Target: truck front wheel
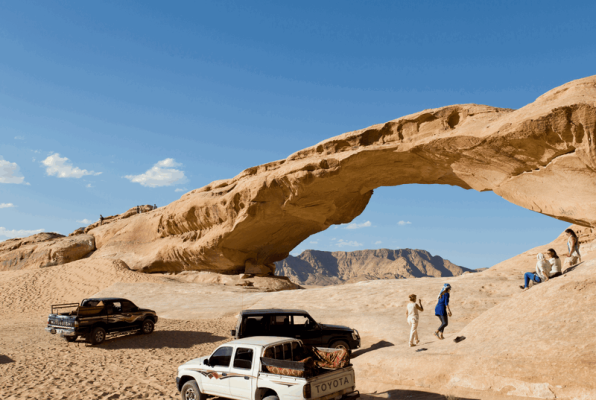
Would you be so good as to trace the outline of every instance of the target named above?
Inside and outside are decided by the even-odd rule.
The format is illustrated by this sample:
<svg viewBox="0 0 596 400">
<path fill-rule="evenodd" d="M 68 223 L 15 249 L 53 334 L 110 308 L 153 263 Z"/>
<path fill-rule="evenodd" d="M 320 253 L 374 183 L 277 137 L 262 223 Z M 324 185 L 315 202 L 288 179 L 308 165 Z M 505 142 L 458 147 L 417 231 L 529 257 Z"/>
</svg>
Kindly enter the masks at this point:
<svg viewBox="0 0 596 400">
<path fill-rule="evenodd" d="M 337 349 L 344 349 L 348 351 L 348 352 L 351 350 L 348 344 L 344 341 L 339 340 L 332 343 L 331 347 Z"/>
<path fill-rule="evenodd" d="M 262 400 L 279 400 L 279 397 L 276 395 L 270 395 L 266 397 Z"/>
<path fill-rule="evenodd" d="M 89 342 L 93 345 L 98 345 L 104 342 L 106 337 L 106 331 L 104 328 L 100 327 L 96 327 L 96 328 L 92 330 L 89 340 Z"/>
<path fill-rule="evenodd" d="M 183 386 L 181 390 L 181 400 L 206 400 L 207 396 L 200 392 L 199 388 L 195 380 L 188 380 Z"/>
<path fill-rule="evenodd" d="M 141 333 L 144 334 L 149 334 L 153 332 L 154 328 L 154 323 L 151 319 L 147 319 L 143 321 L 141 328 Z"/>
</svg>

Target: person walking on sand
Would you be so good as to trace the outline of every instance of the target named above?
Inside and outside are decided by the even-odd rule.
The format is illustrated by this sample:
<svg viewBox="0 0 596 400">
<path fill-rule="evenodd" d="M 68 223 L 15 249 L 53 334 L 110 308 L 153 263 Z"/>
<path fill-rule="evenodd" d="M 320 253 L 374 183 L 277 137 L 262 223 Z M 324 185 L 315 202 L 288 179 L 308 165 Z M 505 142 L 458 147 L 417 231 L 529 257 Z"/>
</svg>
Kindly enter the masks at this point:
<svg viewBox="0 0 596 400">
<path fill-rule="evenodd" d="M 411 327 L 409 343 L 409 347 L 413 347 L 420 342 L 417 331 L 418 324 L 419 318 L 419 311 L 424 311 L 423 307 L 420 299 L 418 304 L 416 301 L 417 296 L 414 293 L 409 296 L 410 301 L 407 305 L 406 315 L 407 317 L 407 321 Z"/>
<path fill-rule="evenodd" d="M 548 261 L 551 265 L 551 267 L 549 279 L 551 279 L 562 275 L 562 270 L 561 261 L 559 257 L 554 249 L 551 248 L 547 250 L 547 256 L 549 257 Z"/>
<path fill-rule="evenodd" d="M 435 308 L 435 315 L 438 316 L 441 322 L 441 325 L 435 333 L 436 337 L 442 340 L 444 339 L 443 333 L 448 324 L 448 317 L 452 316 L 449 306 L 449 302 L 451 287 L 447 282 L 443 287 L 439 295 L 437 304 Z"/>
<path fill-rule="evenodd" d="M 524 274 L 524 286 L 519 287 L 524 290 L 528 290 L 530 280 L 536 284 L 548 281 L 550 274 L 551 267 L 550 263 L 546 261 L 544 256 L 542 253 L 538 253 L 537 258 L 536 273 L 528 272 Z"/>
<path fill-rule="evenodd" d="M 567 244 L 568 246 L 568 256 L 565 261 L 566 269 L 581 262 L 581 255 L 579 251 L 580 245 L 578 238 L 575 232 L 571 229 L 566 229 L 565 232 L 567 234 L 568 240 Z"/>
</svg>

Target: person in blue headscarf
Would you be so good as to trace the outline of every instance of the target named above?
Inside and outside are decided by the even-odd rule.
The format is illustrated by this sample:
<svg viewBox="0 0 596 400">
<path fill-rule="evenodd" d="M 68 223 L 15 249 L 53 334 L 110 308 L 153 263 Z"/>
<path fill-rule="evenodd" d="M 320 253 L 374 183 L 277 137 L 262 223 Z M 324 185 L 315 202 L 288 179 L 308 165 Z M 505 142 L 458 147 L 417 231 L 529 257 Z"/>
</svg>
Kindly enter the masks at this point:
<svg viewBox="0 0 596 400">
<path fill-rule="evenodd" d="M 444 329 L 448 324 L 448 319 L 452 314 L 449 307 L 449 300 L 451 287 L 447 282 L 443 287 L 438 297 L 438 301 L 435 310 L 435 315 L 438 316 L 441 321 L 441 325 L 435 334 L 440 340 L 444 339 L 443 334 Z"/>
</svg>

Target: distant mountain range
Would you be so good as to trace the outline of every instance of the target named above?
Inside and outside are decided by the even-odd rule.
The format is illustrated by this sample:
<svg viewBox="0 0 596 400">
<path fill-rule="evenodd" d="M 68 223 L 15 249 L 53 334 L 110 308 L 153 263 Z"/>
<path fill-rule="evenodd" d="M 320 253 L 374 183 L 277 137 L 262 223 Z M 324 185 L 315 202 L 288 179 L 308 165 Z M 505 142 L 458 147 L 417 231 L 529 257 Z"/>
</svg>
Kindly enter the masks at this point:
<svg viewBox="0 0 596 400">
<path fill-rule="evenodd" d="M 448 277 L 461 275 L 466 272 L 477 272 L 470 269 L 459 266 L 439 256 L 433 256 L 426 250 L 400 249 L 394 250 L 386 249 L 364 250 L 349 252 L 338 251 L 334 252 L 311 250 L 305 250 L 298 257 L 291 256 L 276 263 L 276 275 L 289 277 L 295 283 L 306 285 L 333 285 L 356 282 L 366 280 L 415 278 L 426 277 Z"/>
</svg>

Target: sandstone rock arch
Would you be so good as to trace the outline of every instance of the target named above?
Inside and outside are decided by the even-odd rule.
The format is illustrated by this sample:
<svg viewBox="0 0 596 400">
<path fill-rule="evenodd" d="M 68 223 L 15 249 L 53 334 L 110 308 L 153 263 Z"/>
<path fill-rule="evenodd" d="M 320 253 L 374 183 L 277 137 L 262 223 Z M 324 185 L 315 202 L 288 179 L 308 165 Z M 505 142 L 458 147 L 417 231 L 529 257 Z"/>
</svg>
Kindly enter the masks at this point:
<svg viewBox="0 0 596 400">
<path fill-rule="evenodd" d="M 491 190 L 514 204 L 566 221 L 586 226 L 596 226 L 596 75 L 568 83 L 541 96 L 534 102 L 518 110 L 505 109 L 473 104 L 456 105 L 427 110 L 368 128 L 340 135 L 295 153 L 285 159 L 247 169 L 232 179 L 217 181 L 183 195 L 179 200 L 157 210 L 112 222 L 88 231 L 95 236 L 97 249 L 92 257 L 122 258 L 131 268 L 148 272 L 193 270 L 213 270 L 221 272 L 243 272 L 247 267 L 253 272 L 269 273 L 273 262 L 284 259 L 293 248 L 308 237 L 333 225 L 350 222 L 363 211 L 376 187 L 409 184 L 447 184 L 480 191 Z"/>
</svg>

